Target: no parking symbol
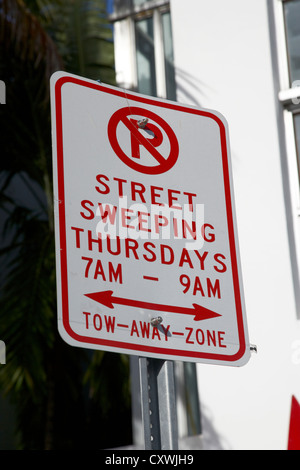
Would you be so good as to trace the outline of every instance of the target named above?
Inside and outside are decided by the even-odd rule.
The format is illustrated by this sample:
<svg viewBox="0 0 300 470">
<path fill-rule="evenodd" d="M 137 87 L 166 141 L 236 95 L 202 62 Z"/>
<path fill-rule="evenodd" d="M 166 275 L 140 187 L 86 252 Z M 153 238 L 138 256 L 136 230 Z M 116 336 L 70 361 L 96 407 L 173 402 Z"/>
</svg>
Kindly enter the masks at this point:
<svg viewBox="0 0 300 470">
<path fill-rule="evenodd" d="M 154 175 L 164 173 L 171 169 L 175 164 L 178 158 L 179 150 L 178 141 L 174 132 L 167 122 L 154 112 L 138 107 L 125 107 L 120 109 L 112 115 L 108 124 L 108 135 L 111 146 L 119 158 L 129 167 L 141 173 Z M 130 147 L 125 152 L 120 143 L 117 136 L 117 129 L 120 124 L 125 125 L 130 136 Z M 141 155 L 140 148 L 142 147 L 147 150 L 151 158 L 149 160 L 150 164 L 141 164 Z M 164 138 L 168 139 L 169 149 L 167 155 L 162 154 L 159 148 L 163 142 Z M 162 131 L 162 130 L 165 132 L 165 138 Z M 132 117 L 139 116 L 138 119 Z M 140 121 L 144 124 L 139 125 Z"/>
</svg>

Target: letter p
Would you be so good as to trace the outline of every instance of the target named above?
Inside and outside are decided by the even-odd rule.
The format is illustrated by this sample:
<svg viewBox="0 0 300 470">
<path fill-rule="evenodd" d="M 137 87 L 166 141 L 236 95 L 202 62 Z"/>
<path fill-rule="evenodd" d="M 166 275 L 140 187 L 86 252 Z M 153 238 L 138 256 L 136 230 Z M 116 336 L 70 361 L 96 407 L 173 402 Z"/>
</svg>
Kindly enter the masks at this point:
<svg viewBox="0 0 300 470">
<path fill-rule="evenodd" d="M 150 123 L 141 129 L 146 133 L 147 138 L 151 143 L 152 147 L 157 147 L 161 145 L 163 141 L 163 136 L 161 130 L 155 125 Z M 131 143 L 132 157 L 139 159 L 140 157 L 140 146 L 143 145 L 142 140 L 140 142 L 136 137 L 136 136 L 131 133 Z M 138 121 L 134 119 L 130 119 L 131 123 L 139 130 Z"/>
</svg>

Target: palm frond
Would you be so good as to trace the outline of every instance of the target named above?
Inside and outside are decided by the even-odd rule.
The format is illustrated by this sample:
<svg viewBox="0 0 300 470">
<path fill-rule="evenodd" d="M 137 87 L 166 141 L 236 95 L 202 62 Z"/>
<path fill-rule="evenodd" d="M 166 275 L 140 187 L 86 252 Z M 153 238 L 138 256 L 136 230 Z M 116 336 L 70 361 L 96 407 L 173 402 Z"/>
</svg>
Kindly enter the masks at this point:
<svg viewBox="0 0 300 470">
<path fill-rule="evenodd" d="M 59 55 L 55 44 L 51 38 L 46 32 L 37 19 L 26 7 L 24 1 L 20 0 L 1 0 L 0 17 L 0 35 L 1 53 L 4 55 L 9 54 L 13 57 L 17 57 L 21 68 L 32 67 L 36 71 L 42 63 L 44 67 L 44 76 L 47 80 L 53 72 L 59 69 L 62 65 L 61 57 Z M 7 64 L 2 60 L 2 66 Z"/>
<path fill-rule="evenodd" d="M 101 0 L 66 0 L 63 5 L 59 4 L 52 9 L 53 21 L 51 26 L 47 30 L 57 45 L 61 55 L 64 59 L 66 69 L 70 72 L 84 76 L 93 79 L 99 79 L 106 83 L 114 84 L 115 80 L 113 39 L 112 30 L 107 20 L 106 7 L 105 1 Z"/>
<path fill-rule="evenodd" d="M 114 84 L 114 66 L 112 32 L 106 20 L 105 0 L 0 0 L 0 78 L 6 82 L 6 106 L 0 107 L 1 141 L 0 209 L 6 218 L 3 234 L 9 242 L 0 246 L 1 277 L 0 302 L 0 338 L 6 343 L 6 365 L 0 369 L 0 389 L 7 392 L 15 405 L 23 449 L 75 449 L 79 444 L 91 448 L 101 445 L 108 446 L 117 444 L 115 433 L 107 433 L 111 419 L 121 419 L 122 423 L 118 430 L 122 440 L 119 444 L 124 444 L 124 436 L 131 434 L 127 424 L 130 418 L 128 358 L 98 352 L 89 355 L 82 348 L 72 348 L 59 338 L 56 322 L 56 288 L 54 250 L 52 194 L 52 158 L 49 95 L 49 77 L 55 71 L 61 69 Z"/>
</svg>

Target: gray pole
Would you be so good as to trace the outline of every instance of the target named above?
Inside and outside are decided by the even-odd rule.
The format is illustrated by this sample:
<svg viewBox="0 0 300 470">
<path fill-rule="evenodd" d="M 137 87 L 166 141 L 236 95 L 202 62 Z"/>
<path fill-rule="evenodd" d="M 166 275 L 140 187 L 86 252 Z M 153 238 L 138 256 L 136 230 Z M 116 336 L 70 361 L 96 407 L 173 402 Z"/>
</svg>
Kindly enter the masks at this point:
<svg viewBox="0 0 300 470">
<path fill-rule="evenodd" d="M 177 413 L 176 409 L 175 390 L 174 363 L 171 361 L 166 361 L 161 359 L 145 358 L 140 357 L 139 360 L 141 391 L 142 415 L 144 427 L 145 450 L 178 450 L 178 444 Z"/>
</svg>

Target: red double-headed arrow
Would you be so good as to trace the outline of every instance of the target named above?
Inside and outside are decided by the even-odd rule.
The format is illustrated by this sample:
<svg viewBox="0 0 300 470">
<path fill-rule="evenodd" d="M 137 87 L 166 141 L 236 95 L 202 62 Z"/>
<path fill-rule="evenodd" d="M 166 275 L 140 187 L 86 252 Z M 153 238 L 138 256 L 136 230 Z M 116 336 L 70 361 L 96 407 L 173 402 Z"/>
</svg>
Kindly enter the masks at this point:
<svg viewBox="0 0 300 470">
<path fill-rule="evenodd" d="M 124 305 L 134 307 L 175 313 L 193 315 L 195 321 L 198 321 L 216 317 L 221 316 L 221 315 L 214 312 L 213 311 L 194 303 L 192 308 L 180 307 L 170 305 L 166 305 L 123 298 L 119 297 L 113 296 L 113 291 L 109 290 L 105 291 L 97 292 L 84 295 L 105 306 L 110 308 L 114 308 L 114 304 Z"/>
</svg>

